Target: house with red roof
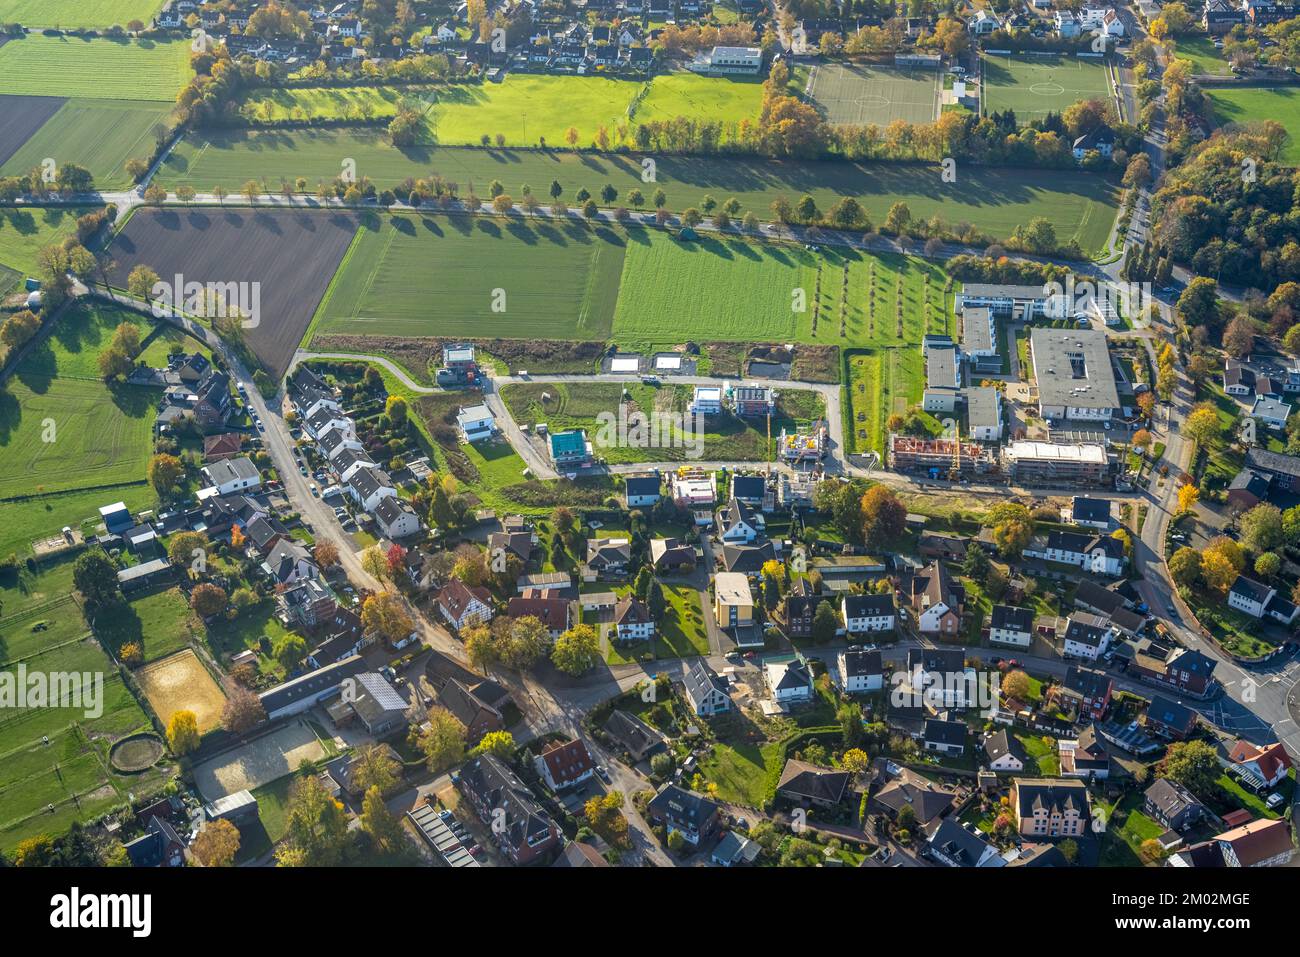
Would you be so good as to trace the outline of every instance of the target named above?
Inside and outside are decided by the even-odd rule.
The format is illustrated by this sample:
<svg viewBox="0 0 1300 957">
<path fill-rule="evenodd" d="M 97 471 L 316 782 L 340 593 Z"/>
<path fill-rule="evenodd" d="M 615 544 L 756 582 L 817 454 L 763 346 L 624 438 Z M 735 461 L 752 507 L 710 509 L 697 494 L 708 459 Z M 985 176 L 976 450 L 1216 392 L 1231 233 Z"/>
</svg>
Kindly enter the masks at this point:
<svg viewBox="0 0 1300 957">
<path fill-rule="evenodd" d="M 1261 748 L 1243 739 L 1234 743 L 1225 763 L 1247 783 L 1258 791 L 1273 787 L 1285 779 L 1292 765 L 1291 758 L 1279 741 Z"/>
<path fill-rule="evenodd" d="M 539 775 L 554 792 L 578 785 L 590 779 L 594 773 L 594 763 L 584 743 L 580 740 L 575 739 L 565 742 L 550 742 L 534 760 L 534 767 Z"/>
</svg>

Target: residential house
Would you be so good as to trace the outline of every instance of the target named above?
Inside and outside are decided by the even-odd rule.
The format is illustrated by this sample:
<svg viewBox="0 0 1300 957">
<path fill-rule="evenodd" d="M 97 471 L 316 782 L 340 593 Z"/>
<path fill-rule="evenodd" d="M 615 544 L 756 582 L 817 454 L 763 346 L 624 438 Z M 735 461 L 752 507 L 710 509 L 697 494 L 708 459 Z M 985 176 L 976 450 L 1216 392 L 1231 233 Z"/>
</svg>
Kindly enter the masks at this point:
<svg viewBox="0 0 1300 957">
<path fill-rule="evenodd" d="M 146 822 L 144 835 L 123 844 L 127 857 L 133 867 L 179 867 L 185 864 L 186 844 L 170 821 L 161 815 L 150 815 Z"/>
<path fill-rule="evenodd" d="M 724 867 L 741 866 L 752 863 L 761 855 L 762 847 L 756 843 L 742 836 L 737 831 L 729 831 L 718 844 L 711 853 L 710 862 Z"/>
<path fill-rule="evenodd" d="M 614 612 L 615 640 L 622 642 L 635 642 L 649 640 L 655 634 L 656 626 L 645 603 L 630 594 L 619 600 Z"/>
<path fill-rule="evenodd" d="M 985 739 L 983 747 L 988 767 L 994 771 L 1009 773 L 1024 771 L 1029 762 L 1028 756 L 1020 739 L 1004 728 L 990 735 Z"/>
<path fill-rule="evenodd" d="M 685 569 L 693 568 L 697 560 L 694 548 L 688 544 L 676 538 L 669 539 L 655 538 L 649 542 L 650 559 L 656 573 L 661 575 L 672 574 Z"/>
<path fill-rule="evenodd" d="M 595 765 L 586 746 L 581 740 L 574 739 L 567 741 L 552 741 L 543 748 L 542 752 L 534 757 L 534 768 L 551 790 L 557 792 L 584 783 L 594 775 Z"/>
<path fill-rule="evenodd" d="M 956 635 L 960 630 L 965 596 L 964 589 L 956 582 L 942 562 L 936 561 L 928 565 L 911 580 L 911 605 L 917 619 L 917 628 L 922 634 Z"/>
<path fill-rule="evenodd" d="M 697 716 L 704 717 L 716 715 L 730 710 L 732 705 L 727 682 L 714 672 L 702 657 L 695 665 L 688 669 L 683 678 L 684 691 L 693 711 Z"/>
<path fill-rule="evenodd" d="M 260 693 L 259 698 L 268 721 L 303 713 L 313 708 L 325 700 L 339 694 L 345 684 L 367 669 L 364 659 L 359 656 L 354 656 L 306 673 Z"/>
<path fill-rule="evenodd" d="M 312 559 L 311 555 L 304 546 L 295 540 L 283 537 L 276 543 L 262 563 L 262 570 L 276 585 L 289 585 L 305 579 L 319 577 L 319 570 Z"/>
<path fill-rule="evenodd" d="M 765 520 L 762 513 L 734 498 L 719 511 L 717 518 L 718 537 L 721 542 L 732 544 L 749 544 L 765 536 Z"/>
<path fill-rule="evenodd" d="M 1245 22 L 1246 15 L 1241 4 L 1231 2 L 1231 0 L 1207 0 L 1204 6 L 1201 23 L 1206 32 L 1213 36 L 1220 36 L 1229 32 L 1234 27 Z"/>
<path fill-rule="evenodd" d="M 621 579 L 626 577 L 628 564 L 631 558 L 631 544 L 627 538 L 595 538 L 587 541 L 586 561 L 583 567 L 583 578 L 587 581 L 594 581 L 600 579 Z"/>
<path fill-rule="evenodd" d="M 349 703 L 357 718 L 372 737 L 381 738 L 406 727 L 408 703 L 384 677 L 376 672 L 363 672 L 355 676 Z"/>
<path fill-rule="evenodd" d="M 1197 650 L 1182 647 L 1172 648 L 1144 637 L 1137 643 L 1129 668 L 1129 674 L 1145 682 L 1196 697 L 1204 697 L 1212 692 L 1216 684 L 1213 676 L 1217 662 Z"/>
<path fill-rule="evenodd" d="M 1144 791 L 1143 813 L 1170 830 L 1181 832 L 1197 825 L 1209 816 L 1208 809 L 1180 783 L 1166 778 L 1159 778 Z"/>
<path fill-rule="evenodd" d="M 1058 739 L 1058 758 L 1060 765 L 1060 774 L 1064 777 L 1104 780 L 1108 778 L 1111 766 L 1111 759 L 1098 733 L 1096 723 L 1090 723 L 1078 736 L 1076 740 Z"/>
<path fill-rule="evenodd" d="M 831 594 L 814 593 L 807 579 L 799 578 L 793 582 L 780 607 L 779 615 L 784 625 L 786 635 L 791 638 L 804 638 L 811 637 L 813 633 L 813 623 L 817 608 L 823 602 L 834 602 L 835 596 Z"/>
<path fill-rule="evenodd" d="M 460 408 L 457 415 L 457 427 L 462 440 L 468 443 L 490 440 L 495 434 L 496 430 L 495 420 L 493 415 L 486 405 L 481 404 L 474 406 Z"/>
<path fill-rule="evenodd" d="M 592 446 L 583 430 L 570 430 L 551 434 L 549 447 L 553 465 L 560 472 L 581 470 L 591 464 L 593 459 Z"/>
<path fill-rule="evenodd" d="M 754 622 L 754 601 L 748 578 L 740 572 L 718 572 L 714 579 L 714 602 L 715 620 L 719 627 L 726 629 L 747 628 Z"/>
<path fill-rule="evenodd" d="M 1231 510 L 1238 513 L 1245 512 L 1269 498 L 1270 486 L 1268 478 L 1250 469 L 1243 469 L 1234 476 L 1225 494 Z"/>
<path fill-rule="evenodd" d="M 882 690 L 884 681 L 881 651 L 859 647 L 848 647 L 837 654 L 837 674 L 842 691 L 847 694 L 866 693 Z"/>
<path fill-rule="evenodd" d="M 1090 498 L 1082 496 L 1074 496 L 1070 507 L 1062 509 L 1062 521 L 1106 531 L 1110 528 L 1112 506 L 1110 500 Z"/>
<path fill-rule="evenodd" d="M 1113 628 L 1100 617 L 1078 612 L 1068 620 L 1063 638 L 1062 653 L 1065 658 L 1080 658 L 1093 661 L 1105 653 L 1116 636 Z"/>
<path fill-rule="evenodd" d="M 639 507 L 651 507 L 658 503 L 661 497 L 661 479 L 658 473 L 644 476 L 627 476 L 624 481 L 624 493 L 625 503 L 628 508 Z"/>
<path fill-rule="evenodd" d="M 966 667 L 964 650 L 957 648 L 909 648 L 907 655 L 907 689 L 915 695 L 922 697 L 924 702 L 943 709 L 967 708 L 976 677 L 974 670 Z"/>
<path fill-rule="evenodd" d="M 812 700 L 814 693 L 813 679 L 804 658 L 797 656 L 787 658 L 775 659 L 770 658 L 764 661 L 763 666 L 764 677 L 772 699 L 780 705 L 788 705 L 805 703 Z"/>
<path fill-rule="evenodd" d="M 947 814 L 954 804 L 957 792 L 951 786 L 931 780 L 907 768 L 883 762 L 877 765 L 878 773 L 872 787 L 871 804 L 894 820 L 905 806 L 912 808 L 916 822 L 923 828 Z"/>
<path fill-rule="evenodd" d="M 925 750 L 951 756 L 962 756 L 965 751 L 968 728 L 965 722 L 958 720 L 948 720 L 941 718 L 928 718 L 923 725 L 922 744 Z"/>
<path fill-rule="evenodd" d="M 1225 867 L 1274 867 L 1287 865 L 1295 855 L 1288 821 L 1280 820 L 1255 820 L 1220 834 L 1214 839 L 1222 854 Z"/>
<path fill-rule="evenodd" d="M 736 415 L 742 417 L 754 417 L 774 414 L 776 405 L 774 391 L 768 387 L 750 386 L 741 386 L 733 389 L 731 393 L 732 408 Z"/>
<path fill-rule="evenodd" d="M 939 559 L 950 561 L 962 561 L 965 556 L 970 539 L 965 536 L 943 532 L 927 532 L 921 534 L 917 547 L 918 553 L 922 558 Z"/>
<path fill-rule="evenodd" d="M 603 729 L 631 757 L 631 763 L 638 763 L 664 747 L 666 742 L 662 734 L 631 713 L 616 708 L 606 720 Z"/>
<path fill-rule="evenodd" d="M 1051 531 L 1045 540 L 1037 540 L 1024 550 L 1025 557 L 1075 566 L 1094 574 L 1118 577 L 1122 574 L 1126 561 L 1123 542 L 1109 536 L 1087 535 L 1071 532 Z"/>
<path fill-rule="evenodd" d="M 1241 778 L 1245 784 L 1257 791 L 1269 789 L 1284 781 L 1293 765 L 1283 743 L 1276 742 L 1261 747 L 1243 739 L 1238 739 L 1227 754 L 1226 765 Z"/>
<path fill-rule="evenodd" d="M 778 783 L 777 795 L 796 805 L 828 808 L 840 804 L 848 791 L 852 775 L 846 771 L 821 767 L 802 761 L 790 758 L 786 762 Z"/>
<path fill-rule="evenodd" d="M 240 455 L 244 438 L 239 434 L 230 432 L 204 436 L 204 459 L 208 462 L 214 462 Z"/>
<path fill-rule="evenodd" d="M 258 489 L 261 485 L 261 477 L 258 469 L 248 457 L 242 456 L 211 462 L 201 470 L 207 484 L 207 490 L 210 495 L 226 495 L 238 492 Z"/>
<path fill-rule="evenodd" d="M 896 614 L 893 593 L 876 595 L 862 594 L 847 594 L 842 598 L 840 611 L 846 632 L 850 639 L 864 635 L 892 632 L 896 629 Z"/>
<path fill-rule="evenodd" d="M 741 573 L 751 579 L 756 579 L 760 576 L 762 567 L 765 563 L 776 558 L 775 549 L 772 542 L 768 541 L 761 544 L 724 544 L 722 550 L 722 565 L 726 572 Z"/>
<path fill-rule="evenodd" d="M 1278 595 L 1276 589 L 1248 578 L 1240 574 L 1233 584 L 1228 594 L 1227 603 L 1229 607 L 1255 618 L 1268 617 L 1289 626 L 1295 619 L 1298 609 L 1294 603 Z"/>
<path fill-rule="evenodd" d="M 1047 778 L 1017 778 L 1012 782 L 1011 803 L 1019 833 L 1027 837 L 1078 837 L 1085 834 L 1090 821 L 1088 790 L 1082 781 Z"/>
<path fill-rule="evenodd" d="M 412 508 L 399 498 L 391 496 L 381 498 L 373 511 L 373 515 L 377 525 L 387 539 L 394 541 L 412 536 L 420 531 L 420 520 Z"/>
<path fill-rule="evenodd" d="M 367 512 L 374 512 L 382 498 L 396 498 L 398 494 L 387 473 L 377 468 L 362 468 L 357 471 L 344 487 L 346 492 L 360 508 Z"/>
<path fill-rule="evenodd" d="M 1197 715 L 1195 711 L 1169 699 L 1156 695 L 1151 700 L 1142 720 L 1147 731 L 1162 737 L 1181 741 L 1190 736 L 1197 724 Z"/>
<path fill-rule="evenodd" d="M 948 867 L 976 868 L 983 867 L 1001 867 L 1007 864 L 997 847 L 982 837 L 976 829 L 966 827 L 950 816 L 939 821 L 927 832 L 926 851 L 929 857 Z"/>
<path fill-rule="evenodd" d="M 491 559 L 495 561 L 506 555 L 512 555 L 525 565 L 530 561 L 534 545 L 534 537 L 530 531 L 503 531 L 490 533 L 487 540 L 487 552 Z"/>
<path fill-rule="evenodd" d="M 494 615 L 489 591 L 483 587 L 471 588 L 458 579 L 451 578 L 439 592 L 436 600 L 440 611 L 444 619 L 459 631 L 477 624 L 486 624 Z"/>
<path fill-rule="evenodd" d="M 1080 719 L 1102 720 L 1109 707 L 1114 686 L 1112 678 L 1103 671 L 1071 664 L 1057 692 L 1058 702 L 1062 709 Z"/>
<path fill-rule="evenodd" d="M 520 596 L 512 596 L 507 603 L 506 614 L 513 619 L 528 616 L 534 617 L 541 621 L 553 641 L 574 625 L 573 602 L 566 598 L 550 597 L 538 592 L 530 592 Z"/>
<path fill-rule="evenodd" d="M 229 377 L 223 372 L 211 371 L 200 381 L 195 389 L 195 401 L 191 411 L 196 421 L 205 432 L 218 429 L 225 426 L 234 410 L 234 405 Z"/>
<path fill-rule="evenodd" d="M 489 753 L 470 760 L 460 771 L 459 786 L 484 823 L 489 825 L 492 837 L 502 852 L 516 865 L 525 865 L 541 859 L 560 846 L 563 837 L 560 829 L 528 788 L 502 760 Z"/>
<path fill-rule="evenodd" d="M 1076 161 L 1082 161 L 1087 154 L 1094 151 L 1104 158 L 1110 158 L 1116 145 L 1116 136 L 1114 130 L 1107 124 L 1103 123 L 1073 140 L 1072 151 Z"/>
<path fill-rule="evenodd" d="M 670 832 L 677 832 L 691 845 L 698 845 L 714 836 L 718 831 L 720 819 L 720 807 L 714 801 L 667 782 L 647 805 L 647 816 L 652 824 L 665 827 Z"/>
<path fill-rule="evenodd" d="M 1027 649 L 1032 642 L 1033 634 L 1034 612 L 1030 609 L 998 604 L 993 606 L 990 619 L 989 639 L 991 643 Z"/>
<path fill-rule="evenodd" d="M 761 475 L 755 475 L 733 474 L 731 482 L 731 499 L 739 502 L 753 509 L 761 509 L 767 494 L 767 479 Z"/>
<path fill-rule="evenodd" d="M 455 716 L 466 728 L 466 741 L 472 748 L 489 732 L 505 730 L 505 716 L 499 704 L 500 699 L 492 692 L 499 687 L 492 683 L 467 684 L 454 677 L 449 677 L 438 691 L 438 702 Z"/>
<path fill-rule="evenodd" d="M 716 415 L 722 413 L 722 389 L 714 386 L 698 386 L 694 388 L 693 397 L 689 409 L 692 415 Z"/>
</svg>

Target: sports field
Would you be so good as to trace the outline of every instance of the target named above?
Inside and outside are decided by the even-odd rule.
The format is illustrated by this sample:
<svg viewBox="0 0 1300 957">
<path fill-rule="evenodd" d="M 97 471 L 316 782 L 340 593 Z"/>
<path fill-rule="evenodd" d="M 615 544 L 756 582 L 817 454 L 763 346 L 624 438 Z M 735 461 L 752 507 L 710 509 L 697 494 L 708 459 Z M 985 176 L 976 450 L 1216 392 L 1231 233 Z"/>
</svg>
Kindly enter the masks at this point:
<svg viewBox="0 0 1300 957">
<path fill-rule="evenodd" d="M 505 225 L 488 218 L 394 215 L 360 229 L 318 311 L 315 330 L 324 333 L 418 336 L 498 336 L 511 338 L 600 339 L 608 336 L 628 237 L 622 230 L 538 221 L 513 221 Z"/>
<path fill-rule="evenodd" d="M 11 94 L 164 101 L 173 101 L 191 75 L 189 64 L 190 44 L 184 41 L 84 39 L 76 37 L 34 34 L 0 45 L 0 91 Z"/>
<path fill-rule="evenodd" d="M 151 153 L 155 142 L 154 129 L 166 119 L 172 108 L 171 103 L 146 101 L 75 98 L 69 100 L 0 166 L 0 175 L 17 175 L 38 167 L 48 157 L 60 165 L 73 163 L 88 169 L 99 188 L 125 188 L 131 181 L 123 166 L 132 158 L 146 159 Z"/>
<path fill-rule="evenodd" d="M 649 82 L 649 91 L 637 106 L 632 120 L 637 124 L 669 120 L 682 116 L 701 122 L 739 122 L 744 119 L 757 119 L 763 96 L 763 83 L 755 78 L 708 77 L 689 72 L 678 72 L 655 77 Z"/>
<path fill-rule="evenodd" d="M 1015 227 L 1038 215 L 1051 218 L 1061 239 L 1075 238 L 1087 252 L 1097 251 L 1105 242 L 1114 219 L 1118 181 L 1096 174 L 1074 171 L 964 167 L 956 183 L 943 183 L 936 167 L 893 163 L 801 162 L 724 157 L 656 156 L 656 182 L 643 183 L 640 155 L 430 147 L 395 148 L 381 132 L 356 130 L 224 131 L 207 129 L 191 134 L 175 148 L 157 180 L 171 190 L 184 182 L 203 192 L 220 183 L 233 193 L 251 176 L 264 177 L 274 190 L 282 180 L 307 179 L 310 191 L 340 175 L 342 158 L 355 159 L 357 173 L 383 187 L 435 172 L 465 188 L 470 182 L 483 197 L 489 182 L 498 179 L 515 199 L 525 183 L 542 199 L 552 180 L 560 182 L 567 202 L 583 187 L 596 196 L 607 182 L 620 193 L 616 202 L 627 203 L 632 189 L 642 192 L 642 207 L 650 206 L 656 189 L 663 189 L 670 210 L 680 211 L 711 194 L 720 204 L 732 196 L 765 221 L 771 219 L 771 203 L 780 195 L 793 202 L 807 192 L 824 211 L 844 195 L 857 197 L 877 225 L 896 201 L 906 202 L 915 219 L 939 215 L 949 224 L 968 222 L 995 238 L 1007 238 Z"/>
<path fill-rule="evenodd" d="M 135 675 L 150 706 L 165 726 L 177 711 L 188 710 L 195 714 L 200 734 L 219 726 L 226 698 L 193 650 L 186 649 L 170 656 L 146 665 L 137 670 Z"/>
<path fill-rule="evenodd" d="M 855 125 L 875 124 L 883 127 L 896 119 L 913 123 L 930 123 L 937 117 L 942 73 L 932 69 L 871 64 L 830 64 L 814 67 L 809 81 L 808 96 L 829 123 Z"/>
<path fill-rule="evenodd" d="M 0 23 L 18 22 L 28 27 L 104 28 L 116 25 L 125 27 L 131 20 L 139 20 L 147 25 L 163 4 L 164 0 L 0 0 Z"/>
<path fill-rule="evenodd" d="M 0 397 L 0 498 L 136 481 L 143 476 L 151 452 L 154 396 L 143 390 L 124 387 L 112 391 L 99 381 L 67 378 L 48 378 L 20 371 L 9 381 L 6 394 Z"/>
<path fill-rule="evenodd" d="M 1248 124 L 1272 120 L 1282 125 L 1289 134 L 1281 156 L 1282 162 L 1294 165 L 1300 164 L 1300 102 L 1300 91 L 1291 87 L 1276 88 L 1242 87 L 1235 88 L 1219 87 L 1206 87 L 1204 92 L 1212 102 L 1216 121 L 1221 125 L 1229 123 Z"/>
<path fill-rule="evenodd" d="M 1055 55 L 1047 56 L 1019 56 L 985 55 L 982 62 L 983 70 L 981 105 L 985 114 L 1011 109 L 1021 119 L 1033 119 L 1051 112 L 1060 113 L 1078 101 L 1093 99 L 1109 100 L 1111 90 L 1105 67 L 1100 60 Z"/>
</svg>

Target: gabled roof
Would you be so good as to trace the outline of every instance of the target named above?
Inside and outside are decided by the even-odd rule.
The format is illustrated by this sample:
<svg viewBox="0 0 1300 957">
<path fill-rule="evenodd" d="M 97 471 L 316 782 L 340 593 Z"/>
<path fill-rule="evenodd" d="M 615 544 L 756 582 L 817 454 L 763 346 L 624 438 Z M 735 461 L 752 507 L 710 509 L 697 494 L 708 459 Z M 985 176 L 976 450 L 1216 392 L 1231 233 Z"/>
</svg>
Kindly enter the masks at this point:
<svg viewBox="0 0 1300 957">
<path fill-rule="evenodd" d="M 1071 516 L 1075 522 L 1108 522 L 1111 514 L 1111 504 L 1109 500 L 1088 498 L 1080 496 L 1075 496 L 1072 501 Z"/>
<path fill-rule="evenodd" d="M 491 596 L 487 589 L 482 587 L 471 588 L 458 579 L 453 578 L 449 580 L 439 592 L 437 599 L 441 608 L 455 620 L 459 620 L 475 599 L 491 608 Z"/>
<path fill-rule="evenodd" d="M 621 625 L 642 624 L 650 621 L 651 617 L 647 605 L 630 594 L 623 597 L 616 606 L 614 616 L 615 623 Z"/>
<path fill-rule="evenodd" d="M 552 742 L 541 752 L 541 757 L 554 781 L 561 784 L 575 781 L 595 767 L 586 745 L 579 738 L 565 742 Z"/>
<path fill-rule="evenodd" d="M 1256 820 L 1218 835 L 1215 839 L 1219 844 L 1231 846 L 1241 866 L 1250 867 L 1293 850 L 1289 825 L 1285 820 Z"/>
<path fill-rule="evenodd" d="M 667 783 L 648 804 L 648 811 L 676 825 L 698 831 L 718 812 L 718 805 L 706 797 L 684 789 L 674 784 Z"/>
<path fill-rule="evenodd" d="M 659 495 L 661 488 L 661 478 L 657 475 L 652 476 L 630 476 L 625 479 L 625 494 L 632 497 L 641 496 Z"/>
<path fill-rule="evenodd" d="M 1031 816 L 1036 808 L 1053 813 L 1075 810 L 1082 816 L 1086 816 L 1088 806 L 1087 789 L 1082 781 L 1051 778 L 1018 778 L 1013 784 L 1013 796 L 1016 801 L 1021 817 Z"/>
<path fill-rule="evenodd" d="M 963 867 L 976 867 L 992 847 L 982 836 L 964 828 L 953 816 L 941 820 L 928 838 L 929 846 Z"/>
<path fill-rule="evenodd" d="M 554 822 L 532 792 L 505 763 L 489 752 L 473 759 L 462 768 L 460 774 L 460 785 L 476 795 L 480 806 L 494 809 L 493 828 L 494 836 L 515 848 L 545 840 L 555 829 Z"/>
<path fill-rule="evenodd" d="M 1232 746 L 1227 759 L 1234 764 L 1256 763 L 1266 778 L 1272 778 L 1281 769 L 1289 769 L 1293 765 L 1284 745 L 1278 742 L 1259 747 L 1241 738 Z"/>
<path fill-rule="evenodd" d="M 467 727 L 473 725 L 485 711 L 496 717 L 499 722 L 505 722 L 502 712 L 486 700 L 474 689 L 454 677 L 448 679 L 446 683 L 438 692 L 438 702 Z"/>
<path fill-rule="evenodd" d="M 846 618 L 881 617 L 895 615 L 894 599 L 892 593 L 883 595 L 853 594 L 845 595 L 843 601 Z"/>
<path fill-rule="evenodd" d="M 1231 587 L 1231 592 L 1250 600 L 1262 603 L 1267 600 L 1272 590 L 1269 586 L 1239 574 Z"/>
<path fill-rule="evenodd" d="M 846 676 L 850 678 L 883 674 L 882 656 L 880 650 L 869 650 L 859 647 L 849 647 L 840 653 L 843 659 Z"/>
<path fill-rule="evenodd" d="M 1187 730 L 1194 726 L 1196 722 L 1196 713 L 1183 705 L 1161 696 L 1157 695 L 1152 697 L 1146 713 L 1149 720 L 1155 720 L 1166 726 L 1178 729 Z"/>
<path fill-rule="evenodd" d="M 1160 810 L 1166 820 L 1171 820 L 1190 808 L 1200 805 L 1199 801 L 1183 786 L 1177 782 L 1164 778 L 1158 778 L 1144 793 L 1144 798 Z"/>
<path fill-rule="evenodd" d="M 1021 741 L 1005 729 L 1001 729 L 986 739 L 983 746 L 986 755 L 991 763 L 1008 754 L 1017 759 L 1023 764 L 1028 764 L 1028 756 Z"/>
<path fill-rule="evenodd" d="M 778 792 L 788 796 L 793 795 L 836 804 L 842 799 L 852 776 L 847 772 L 825 768 L 794 759 L 788 759 L 778 783 Z"/>
<path fill-rule="evenodd" d="M 1075 602 L 1098 610 L 1106 614 L 1112 614 L 1116 610 L 1124 607 L 1126 603 L 1124 598 L 1116 592 L 1090 580 L 1079 581 L 1075 594 Z"/>
<path fill-rule="evenodd" d="M 683 683 L 688 696 L 693 703 L 704 701 L 713 690 L 724 696 L 729 696 L 729 689 L 727 683 L 708 665 L 704 659 L 700 659 L 694 666 L 687 670 L 683 678 Z"/>
<path fill-rule="evenodd" d="M 565 599 L 527 596 L 516 596 L 510 598 L 507 604 L 507 615 L 512 618 L 531 616 L 540 620 L 549 632 L 562 631 L 568 627 L 570 602 Z"/>
<path fill-rule="evenodd" d="M 930 718 L 925 721 L 923 733 L 923 737 L 926 742 L 932 742 L 949 746 L 965 746 L 968 728 L 965 722 L 944 720 L 937 718 Z"/>
<path fill-rule="evenodd" d="M 1032 633 L 1033 628 L 1034 614 L 1032 609 L 1011 606 L 999 604 L 993 606 L 991 614 L 991 628 L 1026 633 Z"/>
<path fill-rule="evenodd" d="M 1063 687 L 1084 697 L 1098 698 L 1105 694 L 1111 686 L 1111 679 L 1104 671 L 1073 665 L 1068 668 L 1063 683 Z"/>
</svg>

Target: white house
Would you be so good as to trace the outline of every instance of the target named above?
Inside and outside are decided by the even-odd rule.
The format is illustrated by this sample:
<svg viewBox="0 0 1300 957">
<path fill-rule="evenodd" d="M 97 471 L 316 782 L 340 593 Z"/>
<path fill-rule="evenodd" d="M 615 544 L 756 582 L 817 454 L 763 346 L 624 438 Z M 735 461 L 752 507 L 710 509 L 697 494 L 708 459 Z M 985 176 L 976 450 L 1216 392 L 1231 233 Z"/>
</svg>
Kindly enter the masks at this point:
<svg viewBox="0 0 1300 957">
<path fill-rule="evenodd" d="M 880 651 L 857 647 L 850 647 L 838 653 L 837 666 L 841 689 L 846 693 L 867 693 L 881 690 L 883 686 L 883 674 L 882 657 Z"/>
<path fill-rule="evenodd" d="M 496 429 L 494 417 L 486 405 L 481 404 L 476 406 L 461 408 L 457 416 L 457 426 L 463 440 L 471 443 L 491 439 Z"/>
<path fill-rule="evenodd" d="M 1007 773 L 1021 772 L 1025 769 L 1028 759 L 1023 745 L 1019 739 L 1004 728 L 986 738 L 983 747 L 990 770 Z"/>
<path fill-rule="evenodd" d="M 657 473 L 649 476 L 628 476 L 625 480 L 625 493 L 626 503 L 629 508 L 636 507 L 646 507 L 655 505 L 661 497 L 661 482 L 660 477 Z"/>
<path fill-rule="evenodd" d="M 722 389 L 718 387 L 702 386 L 697 386 L 694 390 L 690 411 L 694 414 L 715 415 L 721 413 L 723 400 Z"/>
<path fill-rule="evenodd" d="M 841 600 L 841 613 L 848 636 L 882 632 L 892 632 L 896 626 L 896 613 L 893 595 L 846 594 Z"/>
<path fill-rule="evenodd" d="M 758 511 L 736 499 L 732 499 L 719 513 L 717 523 L 719 540 L 733 545 L 739 543 L 750 544 L 765 533 L 765 520 L 763 515 Z"/>
<path fill-rule="evenodd" d="M 387 474 L 380 469 L 371 467 L 358 470 L 345 486 L 347 493 L 364 511 L 373 512 L 383 498 L 395 498 L 398 494 Z"/>
<path fill-rule="evenodd" d="M 1297 616 L 1297 605 L 1277 594 L 1274 588 L 1239 575 L 1229 592 L 1227 602 L 1229 607 L 1255 618 L 1269 617 L 1289 626 Z"/>
<path fill-rule="evenodd" d="M 349 436 L 355 437 L 355 427 L 351 419 L 338 410 L 326 407 L 322 407 L 313 415 L 302 420 L 302 428 L 310 436 L 318 441 L 327 433 L 337 430 Z"/>
<path fill-rule="evenodd" d="M 648 640 L 655 634 L 655 624 L 646 605 L 635 597 L 627 595 L 615 606 L 614 619 L 617 640 L 621 642 L 632 642 Z"/>
<path fill-rule="evenodd" d="M 1106 621 L 1098 616 L 1081 613 L 1068 619 L 1064 637 L 1062 653 L 1067 658 L 1080 658 L 1093 661 L 1105 653 L 1110 644 L 1116 637 L 1116 632 Z"/>
<path fill-rule="evenodd" d="M 1285 401 L 1265 396 L 1257 396 L 1252 407 L 1251 416 L 1270 428 L 1279 430 L 1284 429 L 1291 412 L 1290 405 Z"/>
<path fill-rule="evenodd" d="M 437 603 L 442 616 L 459 631 L 476 624 L 487 623 L 493 616 L 490 593 L 484 587 L 470 588 L 458 579 L 453 578 L 442 588 L 437 597 Z"/>
<path fill-rule="evenodd" d="M 373 512 L 377 524 L 387 538 L 395 540 L 408 537 L 417 533 L 420 528 L 420 520 L 411 507 L 395 496 L 388 496 L 380 499 Z"/>
<path fill-rule="evenodd" d="M 730 710 L 732 705 L 727 682 L 715 673 L 702 658 L 686 673 L 683 679 L 684 690 L 694 713 L 698 716 L 713 716 Z"/>
<path fill-rule="evenodd" d="M 1122 574 L 1126 559 L 1122 542 L 1112 537 L 1068 532 L 1053 531 L 1043 540 L 1036 541 L 1023 551 L 1025 556 L 1065 564 L 1073 565 L 1091 573 L 1116 577 Z"/>
<path fill-rule="evenodd" d="M 764 662 L 764 676 L 772 697 L 778 704 L 792 704 L 810 701 L 813 696 L 813 681 L 804 659 L 797 657 L 781 660 L 768 660 Z"/>
<path fill-rule="evenodd" d="M 990 620 L 989 642 L 996 644 L 1027 649 L 1032 642 L 1034 614 L 1031 609 L 1010 606 L 999 604 L 993 607 Z"/>
<path fill-rule="evenodd" d="M 974 17 L 969 20 L 967 24 L 969 32 L 976 36 L 985 36 L 995 31 L 1001 27 L 1001 23 L 995 14 L 988 10 L 980 9 L 976 13 Z"/>
<path fill-rule="evenodd" d="M 357 449 L 343 449 L 331 463 L 340 484 L 347 484 L 362 468 L 376 468 L 375 464 L 364 451 Z"/>
<path fill-rule="evenodd" d="M 260 472 L 248 457 L 242 456 L 237 458 L 221 459 L 206 466 L 201 470 L 209 487 L 215 489 L 215 495 L 226 495 L 236 492 L 259 488 L 261 484 Z"/>
</svg>

